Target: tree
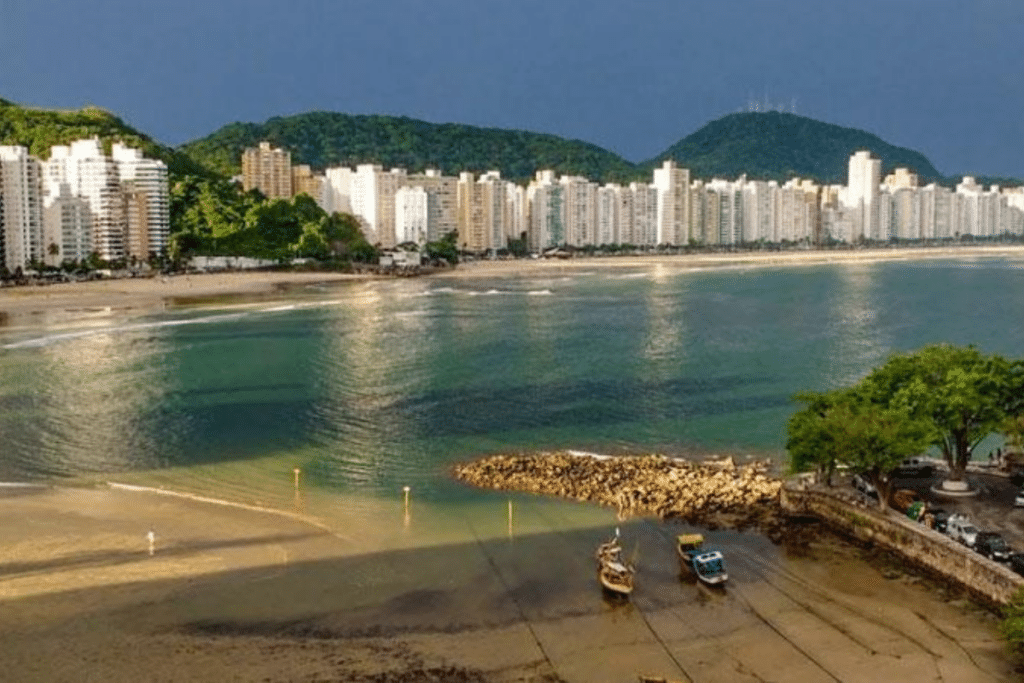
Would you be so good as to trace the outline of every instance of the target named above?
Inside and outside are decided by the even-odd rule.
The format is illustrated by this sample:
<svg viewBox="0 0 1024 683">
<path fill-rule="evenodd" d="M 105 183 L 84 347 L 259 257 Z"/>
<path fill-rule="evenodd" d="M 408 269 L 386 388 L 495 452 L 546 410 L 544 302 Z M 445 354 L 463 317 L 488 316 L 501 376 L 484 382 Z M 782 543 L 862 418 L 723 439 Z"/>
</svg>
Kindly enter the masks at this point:
<svg viewBox="0 0 1024 683">
<path fill-rule="evenodd" d="M 824 473 L 828 482 L 837 464 L 843 464 L 868 478 L 879 492 L 879 505 L 884 509 L 888 504 L 891 486 L 891 473 L 902 461 L 926 448 L 932 437 L 933 427 L 926 419 L 912 414 L 904 407 L 887 407 L 872 402 L 860 386 L 823 393 L 798 394 L 797 399 L 807 402 L 809 406 L 790 417 L 787 447 L 791 455 L 791 469 L 799 472 L 813 465 Z"/>
<path fill-rule="evenodd" d="M 458 230 L 453 230 L 446 234 L 441 240 L 434 242 L 427 242 L 426 249 L 429 258 L 433 261 L 446 260 L 450 265 L 454 265 L 459 262 L 458 237 Z"/>
<path fill-rule="evenodd" d="M 814 469 L 825 478 L 826 484 L 831 486 L 831 479 L 839 459 L 834 412 L 846 397 L 843 389 L 825 393 L 805 392 L 795 395 L 796 400 L 807 403 L 807 407 L 793 414 L 788 423 L 788 436 L 786 447 L 790 455 L 790 471 L 795 473 Z"/>
<path fill-rule="evenodd" d="M 869 374 L 862 382 L 874 402 L 930 421 L 934 427 L 932 444 L 939 448 L 950 469 L 950 481 L 962 481 L 973 450 L 983 439 L 1004 424 L 1009 410 L 1020 400 L 1013 392 L 1019 391 L 1019 363 L 1010 363 L 999 355 L 985 356 L 972 346 L 956 347 L 942 344 L 929 346 L 912 353 L 892 355 L 886 363 Z"/>
</svg>

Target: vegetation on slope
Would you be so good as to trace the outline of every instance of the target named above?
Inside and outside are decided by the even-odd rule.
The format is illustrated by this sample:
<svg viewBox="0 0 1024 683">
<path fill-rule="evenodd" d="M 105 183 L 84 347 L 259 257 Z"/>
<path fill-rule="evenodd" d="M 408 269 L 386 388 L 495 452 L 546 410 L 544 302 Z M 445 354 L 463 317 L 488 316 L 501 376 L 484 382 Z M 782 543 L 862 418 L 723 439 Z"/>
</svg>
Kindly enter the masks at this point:
<svg viewBox="0 0 1024 683">
<path fill-rule="evenodd" d="M 847 183 L 849 157 L 858 150 L 866 149 L 882 161 L 883 173 L 899 166 L 908 167 L 926 181 L 942 179 L 940 175 L 924 155 L 912 150 L 891 145 L 872 134 L 857 129 L 847 128 L 788 113 L 767 112 L 731 114 L 711 122 L 642 165 L 648 169 L 658 166 L 666 159 L 672 159 L 682 166 L 690 169 L 692 176 L 702 178 L 718 177 L 733 178 L 746 174 L 749 179 L 772 179 L 782 182 L 792 177 L 813 178 L 826 183 Z"/>
<path fill-rule="evenodd" d="M 132 128 L 111 113 L 96 107 L 88 107 L 78 110 L 56 110 L 27 108 L 0 99 L 0 145 L 20 145 L 28 148 L 30 154 L 42 159 L 47 159 L 53 145 L 66 145 L 73 141 L 98 136 L 109 154 L 112 143 L 117 142 L 141 149 L 146 156 L 163 160 L 167 164 L 170 175 L 210 175 L 207 171 L 184 153 L 162 145 Z"/>
<path fill-rule="evenodd" d="M 233 123 L 204 138 L 185 144 L 181 149 L 209 168 L 226 175 L 239 174 L 242 151 L 264 140 L 291 152 L 293 164 L 307 164 L 316 169 L 342 165 L 351 166 L 362 163 L 377 163 L 387 168 L 402 167 L 411 172 L 420 172 L 427 168 L 437 168 L 447 175 L 456 175 L 462 171 L 482 172 L 497 168 L 506 179 L 523 181 L 532 177 L 537 169 L 552 169 L 561 174 L 582 175 L 594 180 L 621 180 L 639 177 L 635 166 L 617 155 L 592 144 L 545 134 L 447 123 L 436 124 L 404 117 L 352 115 L 326 112 L 312 112 L 293 116 L 272 118 L 263 124 Z"/>
</svg>

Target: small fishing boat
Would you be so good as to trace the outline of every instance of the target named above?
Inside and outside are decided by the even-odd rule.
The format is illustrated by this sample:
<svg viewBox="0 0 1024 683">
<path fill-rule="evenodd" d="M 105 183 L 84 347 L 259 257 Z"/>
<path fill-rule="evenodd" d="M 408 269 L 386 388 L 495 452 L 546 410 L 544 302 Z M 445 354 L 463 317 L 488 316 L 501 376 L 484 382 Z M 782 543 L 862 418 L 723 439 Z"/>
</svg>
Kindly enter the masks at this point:
<svg viewBox="0 0 1024 683">
<path fill-rule="evenodd" d="M 596 558 L 598 562 L 597 573 L 598 581 L 606 591 L 620 595 L 628 596 L 633 591 L 634 583 L 634 568 L 623 561 L 621 557 L 621 547 L 618 541 L 618 530 L 616 530 L 616 536 L 599 546 L 596 553 Z"/>
<path fill-rule="evenodd" d="M 692 571 L 700 581 L 710 586 L 719 586 L 724 584 L 728 578 L 724 563 L 724 557 L 720 551 L 703 548 L 704 540 L 702 534 L 685 534 L 677 537 L 677 551 L 679 555 L 681 565 L 685 570 Z"/>
</svg>

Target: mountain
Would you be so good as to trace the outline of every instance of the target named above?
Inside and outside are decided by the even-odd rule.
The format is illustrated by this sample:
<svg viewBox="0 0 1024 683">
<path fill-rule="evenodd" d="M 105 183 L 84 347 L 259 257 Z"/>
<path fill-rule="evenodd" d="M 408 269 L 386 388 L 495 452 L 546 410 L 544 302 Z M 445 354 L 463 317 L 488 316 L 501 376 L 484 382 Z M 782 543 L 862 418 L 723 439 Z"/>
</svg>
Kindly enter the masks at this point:
<svg viewBox="0 0 1024 683">
<path fill-rule="evenodd" d="M 378 115 L 354 115 L 326 112 L 312 112 L 292 116 L 272 118 L 262 124 L 233 122 L 204 138 L 184 144 L 180 149 L 208 168 L 227 175 L 239 174 L 242 150 L 265 140 L 290 152 L 293 164 L 307 164 L 316 169 L 342 165 L 352 166 L 361 163 L 378 163 L 386 168 L 401 167 L 415 173 L 427 168 L 439 168 L 445 175 L 455 175 L 462 171 L 481 172 L 498 168 L 504 178 L 521 181 L 531 178 L 537 169 L 552 169 L 561 174 L 582 175 L 595 180 L 619 180 L 637 178 L 636 166 L 615 154 L 590 143 L 525 131 L 478 127 L 454 123 L 436 124 L 409 118 Z"/>
<path fill-rule="evenodd" d="M 891 145 L 871 133 L 827 123 L 789 113 L 775 112 L 730 114 L 707 124 L 640 166 L 651 170 L 668 158 L 691 170 L 691 176 L 702 178 L 720 177 L 735 178 L 745 173 L 749 179 L 772 179 L 783 181 L 794 176 L 813 178 L 826 183 L 847 183 L 849 157 L 858 150 L 866 149 L 882 160 L 883 174 L 898 166 L 908 167 L 917 173 L 922 181 L 943 180 L 941 175 L 922 153 Z"/>
<path fill-rule="evenodd" d="M 121 142 L 129 146 L 142 149 L 146 156 L 163 160 L 167 165 L 170 174 L 176 176 L 188 174 L 199 175 L 209 175 L 208 171 L 181 152 L 155 142 L 149 137 L 137 131 L 109 112 L 95 107 L 88 107 L 78 110 L 55 110 L 24 107 L 0 98 L 0 145 L 19 145 L 28 148 L 30 154 L 46 160 L 49 156 L 51 146 L 64 145 L 76 140 L 98 136 L 104 143 L 108 153 L 113 142 Z"/>
</svg>

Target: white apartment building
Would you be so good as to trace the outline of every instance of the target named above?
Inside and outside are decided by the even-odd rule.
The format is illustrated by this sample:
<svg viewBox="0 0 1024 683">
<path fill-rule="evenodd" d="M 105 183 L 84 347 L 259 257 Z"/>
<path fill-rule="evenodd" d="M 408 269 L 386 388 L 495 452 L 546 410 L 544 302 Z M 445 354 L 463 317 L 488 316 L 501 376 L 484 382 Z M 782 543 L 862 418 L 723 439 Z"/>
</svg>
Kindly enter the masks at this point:
<svg viewBox="0 0 1024 683">
<path fill-rule="evenodd" d="M 541 251 L 566 244 L 566 235 L 563 210 L 564 190 L 562 185 L 555 182 L 554 171 L 548 170 L 536 171 L 536 175 L 526 188 L 530 214 L 528 237 L 529 248 L 534 251 Z"/>
<path fill-rule="evenodd" d="M 638 183 L 634 182 L 629 185 L 629 191 L 632 195 L 632 206 L 633 214 L 632 221 L 633 241 L 629 243 L 639 246 L 657 246 L 658 242 L 658 189 L 652 184 Z"/>
<path fill-rule="evenodd" d="M 595 245 L 611 245 L 620 243 L 619 230 L 622 222 L 619 213 L 623 188 L 617 184 L 607 184 L 597 189 L 596 195 L 597 209 L 597 224 Z"/>
<path fill-rule="evenodd" d="M 506 214 L 505 224 L 507 233 L 514 239 L 522 239 L 529 233 L 529 208 L 527 198 L 526 188 L 511 182 L 505 184 L 506 200 L 505 206 Z"/>
<path fill-rule="evenodd" d="M 117 260 L 126 256 L 126 207 L 119 179 L 120 175 L 117 164 L 104 154 L 99 138 L 74 141 L 70 146 L 54 146 L 44 169 L 46 198 L 48 204 L 61 193 L 60 184 L 66 184 L 70 189 L 71 194 L 85 199 L 91 211 L 92 231 L 92 247 L 104 260 Z"/>
<path fill-rule="evenodd" d="M 25 269 L 31 261 L 42 260 L 44 255 L 43 232 L 41 169 L 39 161 L 30 155 L 24 146 L 0 146 L 0 264 L 12 272 L 20 268 Z"/>
<path fill-rule="evenodd" d="M 346 167 L 333 167 L 325 170 L 324 182 L 321 188 L 321 195 L 318 203 L 323 210 L 330 215 L 336 213 L 354 213 L 351 205 L 352 183 L 353 169 Z"/>
<path fill-rule="evenodd" d="M 657 191 L 658 210 L 657 208 L 656 244 L 683 245 L 688 244 L 691 237 L 690 222 L 690 173 L 688 169 L 678 168 L 673 160 L 665 160 L 662 167 L 653 171 L 653 184 Z"/>
<path fill-rule="evenodd" d="M 58 266 L 65 261 L 82 261 L 88 258 L 93 250 L 92 236 L 93 232 L 92 213 L 88 202 L 83 198 L 72 194 L 70 187 L 67 183 L 62 183 L 57 186 L 56 195 L 48 195 L 44 202 L 43 213 L 45 264 L 52 266 Z M 53 250 L 51 245 L 55 245 L 57 249 Z"/>
<path fill-rule="evenodd" d="M 597 239 L 597 185 L 580 176 L 564 176 L 559 177 L 559 183 L 563 188 L 563 213 L 565 229 L 565 242 L 573 246 L 596 245 L 600 243 Z"/>
<path fill-rule="evenodd" d="M 398 189 L 395 194 L 395 205 L 396 243 L 401 244 L 409 242 L 422 246 L 427 242 L 428 228 L 428 193 L 424 188 L 407 186 Z"/>
<path fill-rule="evenodd" d="M 856 212 L 853 233 L 850 241 L 855 241 L 863 236 L 872 239 L 881 239 L 878 218 L 878 199 L 881 177 L 881 161 L 871 157 L 870 152 L 862 150 L 852 154 L 849 163 L 848 184 L 840 199 L 844 206 Z"/>
<path fill-rule="evenodd" d="M 490 171 L 481 175 L 478 181 L 471 172 L 461 172 L 457 186 L 458 218 L 459 241 L 466 249 L 477 252 L 506 248 L 508 235 L 505 227 L 507 191 L 498 171 Z"/>
<path fill-rule="evenodd" d="M 427 228 L 427 241 L 438 241 L 449 233 L 458 229 L 458 179 L 451 176 L 443 176 L 438 169 L 426 169 L 423 174 L 415 174 L 407 176 L 406 180 L 407 186 L 423 188 L 427 194 L 428 209 Z"/>
<path fill-rule="evenodd" d="M 393 169 L 388 173 L 379 165 L 363 164 L 356 167 L 350 183 L 350 198 L 352 213 L 361 221 L 367 241 L 385 248 L 391 248 L 396 245 L 395 218 L 395 194 L 399 188 L 405 185 L 406 173 L 404 169 Z"/>
</svg>

